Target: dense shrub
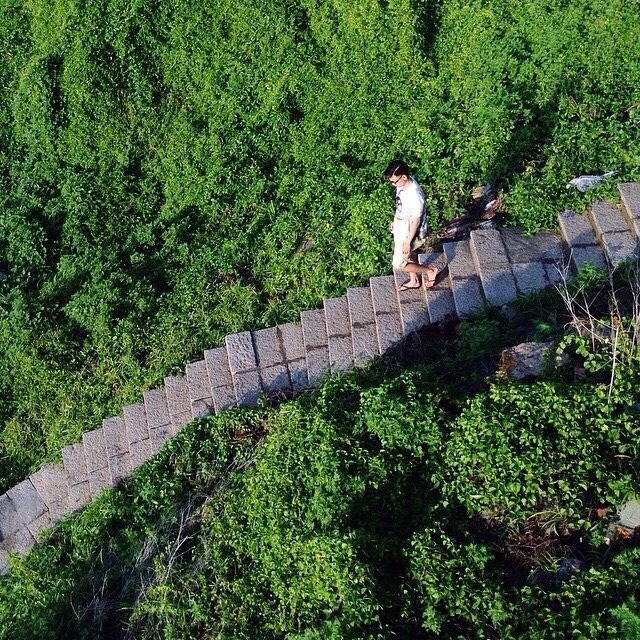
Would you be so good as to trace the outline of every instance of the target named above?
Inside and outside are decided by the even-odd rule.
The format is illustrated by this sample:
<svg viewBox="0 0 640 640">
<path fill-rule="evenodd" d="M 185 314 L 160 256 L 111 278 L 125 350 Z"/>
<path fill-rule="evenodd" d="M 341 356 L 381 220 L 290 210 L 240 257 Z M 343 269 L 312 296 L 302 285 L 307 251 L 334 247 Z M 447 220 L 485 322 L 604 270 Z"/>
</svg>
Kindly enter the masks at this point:
<svg viewBox="0 0 640 640">
<path fill-rule="evenodd" d="M 245 1 L 135 3 L 113 0 L 86 3 L 33 1 L 27 5 L 8 1 L 0 10 L 0 210 L 0 362 L 2 487 L 12 483 L 89 427 L 230 331 L 296 318 L 297 312 L 387 269 L 389 193 L 379 173 L 390 156 L 405 155 L 423 182 L 433 224 L 459 210 L 471 183 L 491 179 L 507 190 L 508 220 L 531 229 L 553 225 L 556 211 L 585 203 L 562 186 L 576 173 L 616 168 L 623 179 L 637 178 L 639 55 L 635 3 L 599 0 L 499 2 L 386 3 Z"/>
<path fill-rule="evenodd" d="M 607 425 L 600 424 L 607 385 L 540 382 L 529 384 L 496 382 L 486 391 L 457 402 L 435 372 L 415 367 L 400 373 L 382 367 L 332 380 L 316 395 L 302 396 L 277 408 L 234 411 L 191 424 L 117 491 L 108 492 L 79 514 L 71 517 L 0 580 L 0 637 L 13 638 L 275 638 L 563 638 L 570 634 L 591 639 L 621 637 L 620 629 L 632 629 L 634 602 L 628 590 L 640 568 L 638 549 L 605 548 L 602 542 L 606 522 L 594 516 L 596 505 L 614 507 L 630 492 L 637 492 L 637 425 L 622 404 L 613 410 Z M 585 568 L 562 583 L 553 578 L 560 559 L 580 558 Z M 536 540 L 523 534 L 530 522 L 541 522 Z M 527 580 L 541 571 L 548 583 Z"/>
</svg>

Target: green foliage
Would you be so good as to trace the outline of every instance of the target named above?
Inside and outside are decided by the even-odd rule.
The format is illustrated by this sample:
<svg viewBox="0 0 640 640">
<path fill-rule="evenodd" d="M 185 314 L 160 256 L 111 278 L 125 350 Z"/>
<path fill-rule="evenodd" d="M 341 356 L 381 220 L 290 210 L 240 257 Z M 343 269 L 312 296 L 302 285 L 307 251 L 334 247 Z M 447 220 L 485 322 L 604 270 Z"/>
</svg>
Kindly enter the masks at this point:
<svg viewBox="0 0 640 640">
<path fill-rule="evenodd" d="M 519 2 L 365 3 L 265 0 L 215 3 L 105 0 L 89 3 L 32 1 L 28 5 L 6 2 L 0 11 L 0 274 L 0 392 L 2 396 L 0 439 L 0 485 L 6 487 L 104 417 L 229 332 L 294 319 L 299 311 L 387 269 L 389 194 L 379 175 L 388 158 L 406 156 L 423 184 L 433 225 L 459 210 L 471 183 L 491 178 L 507 189 L 508 220 L 530 230 L 553 225 L 558 209 L 583 206 L 585 199 L 563 188 L 569 178 L 581 172 L 617 168 L 621 179 L 637 179 L 640 52 L 634 28 L 635 6 L 621 1 Z"/>
<path fill-rule="evenodd" d="M 234 410 L 190 424 L 118 490 L 106 492 L 80 513 L 68 518 L 26 557 L 14 559 L 11 573 L 0 581 L 0 638 L 205 638 L 486 638 L 522 639 L 575 637 L 615 638 L 634 623 L 628 589 L 640 569 L 639 550 L 604 551 L 600 543 L 605 524 L 591 519 L 593 504 L 619 504 L 628 493 L 637 493 L 637 425 L 623 406 L 606 406 L 607 385 L 551 382 L 524 384 L 497 382 L 458 407 L 433 370 L 407 369 L 399 373 L 381 366 L 331 380 L 315 395 L 304 395 L 272 409 Z M 583 539 L 580 549 L 560 549 L 544 566 L 551 566 L 566 553 L 578 553 L 588 568 L 548 590 L 516 580 L 504 531 L 514 531 L 542 508 L 554 512 Z M 490 540 L 473 523 L 481 512 L 489 515 L 497 536 Z M 554 538 L 549 530 L 541 543 Z M 532 555 L 528 567 L 539 564 Z"/>
</svg>

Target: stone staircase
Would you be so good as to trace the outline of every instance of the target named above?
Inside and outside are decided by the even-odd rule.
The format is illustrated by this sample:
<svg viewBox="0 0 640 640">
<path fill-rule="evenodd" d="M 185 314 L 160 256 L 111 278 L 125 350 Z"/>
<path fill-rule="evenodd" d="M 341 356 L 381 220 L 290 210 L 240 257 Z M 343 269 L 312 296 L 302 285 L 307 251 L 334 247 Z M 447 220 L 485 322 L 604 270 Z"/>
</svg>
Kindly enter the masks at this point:
<svg viewBox="0 0 640 640">
<path fill-rule="evenodd" d="M 145 391 L 141 402 L 123 407 L 122 414 L 104 419 L 101 427 L 84 433 L 81 441 L 62 448 L 62 464 L 46 464 L 0 497 L 0 574 L 8 570 L 8 553 L 23 553 L 33 546 L 37 533 L 66 514 L 84 506 L 104 488 L 113 486 L 156 453 L 162 444 L 190 420 L 235 405 L 253 405 L 261 394 L 292 393 L 315 386 L 327 373 L 345 370 L 389 351 L 411 332 L 449 316 L 463 318 L 485 305 L 500 306 L 508 303 L 521 293 L 530 293 L 558 282 L 562 269 L 575 270 L 587 261 L 597 266 L 616 266 L 624 259 L 638 254 L 640 232 L 640 183 L 619 184 L 621 203 L 595 202 L 585 216 L 563 211 L 558 218 L 561 233 L 542 232 L 526 238 L 511 228 L 472 231 L 470 239 L 444 244 L 444 252 L 421 255 L 422 264 L 436 264 L 442 271 L 434 288 L 396 292 L 393 276 L 371 277 L 369 287 L 349 288 L 344 296 L 324 299 L 323 308 L 300 312 L 300 321 L 255 331 L 247 331 L 226 336 L 224 345 L 204 351 L 203 359 L 186 365 L 185 376 L 167 376 L 162 387 Z"/>
</svg>

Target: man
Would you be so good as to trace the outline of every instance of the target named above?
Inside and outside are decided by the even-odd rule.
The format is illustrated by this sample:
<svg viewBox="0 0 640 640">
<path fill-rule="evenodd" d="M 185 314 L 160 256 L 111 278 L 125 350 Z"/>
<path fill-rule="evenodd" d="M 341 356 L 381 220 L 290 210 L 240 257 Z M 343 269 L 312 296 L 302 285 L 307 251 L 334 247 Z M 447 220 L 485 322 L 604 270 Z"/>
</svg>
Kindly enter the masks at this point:
<svg viewBox="0 0 640 640">
<path fill-rule="evenodd" d="M 394 250 L 392 264 L 394 270 L 409 273 L 409 280 L 401 285 L 395 285 L 399 291 L 418 288 L 420 284 L 418 274 L 423 274 L 423 281 L 425 288 L 433 287 L 437 274 L 437 269 L 432 266 L 423 266 L 418 263 L 415 252 L 412 252 L 411 245 L 417 234 L 423 221 L 424 211 L 424 195 L 418 183 L 410 174 L 409 168 L 404 161 L 397 159 L 390 162 L 384 172 L 384 176 L 396 188 L 395 213 L 391 228 L 394 239 Z"/>
</svg>

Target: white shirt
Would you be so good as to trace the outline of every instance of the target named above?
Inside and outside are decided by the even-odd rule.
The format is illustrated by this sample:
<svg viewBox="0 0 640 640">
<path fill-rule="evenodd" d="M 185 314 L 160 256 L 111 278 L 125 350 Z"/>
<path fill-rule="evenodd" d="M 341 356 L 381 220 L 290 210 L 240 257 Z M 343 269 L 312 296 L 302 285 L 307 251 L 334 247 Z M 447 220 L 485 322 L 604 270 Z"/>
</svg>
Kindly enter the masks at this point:
<svg viewBox="0 0 640 640">
<path fill-rule="evenodd" d="M 396 202 L 394 222 L 394 237 L 408 236 L 411 220 L 416 218 L 421 218 L 424 210 L 424 194 L 417 181 L 410 176 L 410 180 L 403 186 L 396 187 Z"/>
</svg>

